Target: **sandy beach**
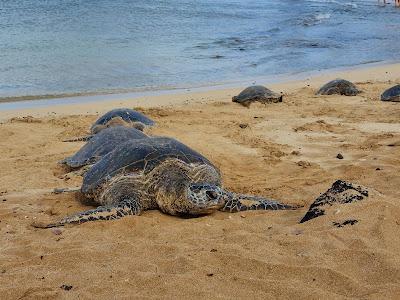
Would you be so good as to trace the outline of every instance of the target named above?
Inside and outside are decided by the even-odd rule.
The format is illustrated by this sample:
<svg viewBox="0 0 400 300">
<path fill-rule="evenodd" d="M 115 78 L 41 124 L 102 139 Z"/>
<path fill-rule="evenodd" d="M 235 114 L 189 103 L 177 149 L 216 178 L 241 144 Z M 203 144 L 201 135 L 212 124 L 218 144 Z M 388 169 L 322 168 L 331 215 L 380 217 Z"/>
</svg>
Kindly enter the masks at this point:
<svg viewBox="0 0 400 300">
<path fill-rule="evenodd" d="M 244 88 L 217 89 L 121 100 L 0 111 L 0 166 L 0 299 L 139 299 L 154 298 L 229 299 L 234 298 L 257 299 L 398 299 L 400 292 L 400 175 L 400 103 L 380 101 L 380 93 L 400 81 L 400 63 L 324 73 L 296 80 L 267 85 L 271 89 L 284 94 L 284 102 L 268 105 L 254 104 L 247 108 L 231 102 L 231 98 Z M 117 107 L 135 108 L 155 120 L 158 124 L 145 132 L 151 135 L 162 135 L 174 137 L 203 154 L 219 167 L 223 175 L 224 186 L 235 192 L 261 195 L 305 207 L 294 211 L 260 211 L 231 214 L 220 212 L 199 218 L 183 219 L 163 214 L 159 211 L 146 211 L 140 216 L 111 221 L 90 222 L 79 226 L 65 226 L 58 235 L 49 229 L 37 229 L 30 226 L 33 221 L 54 221 L 72 213 L 91 208 L 90 204 L 81 201 L 78 194 L 51 194 L 53 188 L 80 186 L 82 177 L 66 171 L 56 163 L 77 151 L 84 143 L 63 143 L 61 140 L 87 134 L 89 126 L 103 113 Z M 367 200 L 341 206 L 336 212 L 299 224 L 309 205 L 337 179 L 347 180 L 368 187 L 372 191 Z M 315 92 L 323 83 L 339 77 L 353 81 L 364 92 L 355 97 L 337 96 L 316 96 Z M 335 227 L 332 222 L 341 222 L 348 219 L 358 220 L 353 226 Z M 336 159 L 339 152 L 344 159 Z"/>
</svg>

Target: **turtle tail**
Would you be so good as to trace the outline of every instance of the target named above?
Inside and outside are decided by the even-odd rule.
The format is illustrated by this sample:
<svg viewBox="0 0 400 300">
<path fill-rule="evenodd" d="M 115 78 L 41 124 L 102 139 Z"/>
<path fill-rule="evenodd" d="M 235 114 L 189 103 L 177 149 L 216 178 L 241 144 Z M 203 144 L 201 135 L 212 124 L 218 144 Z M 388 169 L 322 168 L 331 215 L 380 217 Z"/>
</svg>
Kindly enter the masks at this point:
<svg viewBox="0 0 400 300">
<path fill-rule="evenodd" d="M 89 139 L 93 138 L 94 135 L 87 135 L 89 136 L 85 136 L 69 139 L 64 140 L 61 142 L 71 142 L 86 141 L 91 140 Z"/>
<path fill-rule="evenodd" d="M 54 188 L 53 191 L 54 194 L 58 194 L 72 192 L 80 192 L 81 190 L 80 186 L 75 188 Z"/>
</svg>

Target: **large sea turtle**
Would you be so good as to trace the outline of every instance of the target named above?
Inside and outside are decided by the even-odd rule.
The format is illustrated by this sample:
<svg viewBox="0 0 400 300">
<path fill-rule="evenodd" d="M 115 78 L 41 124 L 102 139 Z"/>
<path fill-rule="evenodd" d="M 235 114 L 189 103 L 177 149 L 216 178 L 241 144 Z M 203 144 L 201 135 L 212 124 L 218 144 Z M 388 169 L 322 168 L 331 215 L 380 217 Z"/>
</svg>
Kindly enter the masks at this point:
<svg viewBox="0 0 400 300">
<path fill-rule="evenodd" d="M 386 90 L 381 96 L 381 100 L 384 101 L 400 102 L 400 84 L 398 84 Z"/>
<path fill-rule="evenodd" d="M 46 228 L 60 226 L 70 223 L 81 223 L 89 221 L 117 219 L 129 215 L 139 215 L 143 210 L 154 209 L 159 209 L 165 213 L 172 215 L 199 215 L 208 214 L 218 210 L 233 212 L 249 210 L 266 210 L 293 209 L 297 207 L 260 197 L 237 194 L 223 189 L 221 185 L 221 176 L 219 171 L 210 161 L 194 150 L 174 139 L 165 137 L 152 138 L 128 141 L 106 155 L 99 161 L 85 174 L 81 191 L 86 196 L 102 206 L 67 217 L 58 222 L 51 224 L 34 224 L 32 226 Z"/>
<path fill-rule="evenodd" d="M 320 88 L 316 94 L 319 95 L 329 95 L 336 94 L 350 96 L 355 96 L 361 92 L 354 84 L 349 81 L 342 79 L 336 79 L 327 83 Z"/>
<path fill-rule="evenodd" d="M 143 114 L 139 112 L 132 109 L 126 108 L 119 108 L 110 111 L 101 116 L 95 123 L 91 126 L 90 131 L 91 134 L 87 136 L 64 140 L 64 142 L 86 141 L 92 138 L 96 134 L 100 132 L 106 128 L 119 126 L 130 127 L 143 131 L 145 126 L 154 126 L 155 122 Z"/>
<path fill-rule="evenodd" d="M 256 86 L 252 86 L 248 87 L 242 91 L 239 95 L 233 97 L 232 100 L 233 101 L 248 107 L 251 103 L 257 101 L 265 104 L 266 103 L 273 103 L 282 102 L 283 96 L 274 92 L 263 86 L 257 85 Z"/>
<path fill-rule="evenodd" d="M 97 134 L 84 145 L 77 153 L 72 156 L 67 158 L 60 162 L 66 165 L 71 168 L 79 168 L 86 165 L 93 164 L 106 154 L 112 151 L 119 145 L 129 140 L 146 138 L 150 138 L 141 131 L 134 128 L 129 128 L 121 126 L 113 127 L 107 128 L 103 130 Z"/>
</svg>

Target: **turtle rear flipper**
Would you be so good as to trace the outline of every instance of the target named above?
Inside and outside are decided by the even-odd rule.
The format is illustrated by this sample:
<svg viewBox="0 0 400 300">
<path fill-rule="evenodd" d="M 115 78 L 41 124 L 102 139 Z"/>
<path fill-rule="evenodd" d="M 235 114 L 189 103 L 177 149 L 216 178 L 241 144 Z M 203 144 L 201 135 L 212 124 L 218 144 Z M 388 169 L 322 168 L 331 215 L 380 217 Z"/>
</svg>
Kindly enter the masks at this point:
<svg viewBox="0 0 400 300">
<path fill-rule="evenodd" d="M 63 140 L 62 142 L 73 142 L 84 141 L 88 141 L 93 138 L 94 135 L 86 135 L 88 136 L 84 136 L 70 139 Z"/>
<path fill-rule="evenodd" d="M 89 210 L 72 215 L 65 218 L 55 223 L 46 224 L 40 223 L 32 223 L 31 226 L 38 228 L 47 228 L 58 227 L 63 226 L 67 224 L 81 224 L 89 221 L 106 220 L 113 220 L 121 218 L 130 215 L 139 215 L 142 210 L 141 204 L 137 200 L 133 199 L 126 199 L 121 201 L 114 205 L 106 206 L 100 206 L 94 209 Z"/>
<path fill-rule="evenodd" d="M 302 206 L 295 206 L 281 203 L 277 201 L 255 196 L 237 194 L 229 193 L 225 205 L 219 210 L 229 212 L 237 212 L 251 210 L 292 210 L 300 208 Z"/>
</svg>

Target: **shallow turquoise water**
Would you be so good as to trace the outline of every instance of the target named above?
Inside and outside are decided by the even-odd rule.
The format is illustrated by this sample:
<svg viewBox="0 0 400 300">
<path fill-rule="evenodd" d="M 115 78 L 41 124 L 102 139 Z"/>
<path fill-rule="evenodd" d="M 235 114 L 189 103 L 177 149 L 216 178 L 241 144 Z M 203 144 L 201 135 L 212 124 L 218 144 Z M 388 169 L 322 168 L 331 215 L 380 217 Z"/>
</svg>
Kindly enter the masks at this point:
<svg viewBox="0 0 400 300">
<path fill-rule="evenodd" d="M 0 97 L 69 93 L 114 92 L 196 86 L 244 80 L 276 74 L 285 74 L 359 64 L 375 61 L 397 60 L 400 47 L 400 9 L 395 9 L 391 4 L 384 7 L 378 6 L 376 1 L 358 1 L 290 0 L 284 1 L 234 0 L 163 0 L 132 1 L 126 0 L 1 0 L 0 5 Z"/>
</svg>

